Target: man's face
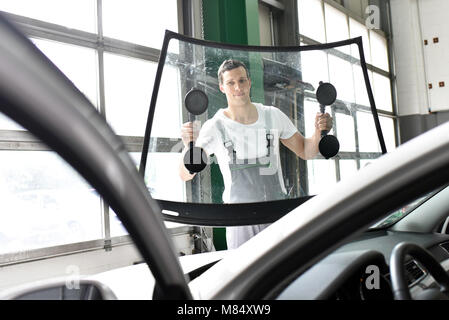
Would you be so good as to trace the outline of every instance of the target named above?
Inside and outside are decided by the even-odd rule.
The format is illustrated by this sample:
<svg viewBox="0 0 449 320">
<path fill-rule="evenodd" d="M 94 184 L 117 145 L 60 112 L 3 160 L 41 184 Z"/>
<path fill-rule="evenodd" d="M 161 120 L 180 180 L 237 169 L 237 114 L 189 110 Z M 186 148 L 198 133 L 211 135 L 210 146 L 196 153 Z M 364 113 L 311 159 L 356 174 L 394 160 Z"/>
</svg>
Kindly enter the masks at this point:
<svg viewBox="0 0 449 320">
<path fill-rule="evenodd" d="M 250 102 L 250 96 L 251 80 L 247 76 L 246 71 L 243 67 L 239 67 L 228 71 L 225 71 L 222 75 L 222 83 L 220 86 L 220 91 L 224 93 L 227 97 L 228 103 L 237 104 L 245 104 Z"/>
</svg>

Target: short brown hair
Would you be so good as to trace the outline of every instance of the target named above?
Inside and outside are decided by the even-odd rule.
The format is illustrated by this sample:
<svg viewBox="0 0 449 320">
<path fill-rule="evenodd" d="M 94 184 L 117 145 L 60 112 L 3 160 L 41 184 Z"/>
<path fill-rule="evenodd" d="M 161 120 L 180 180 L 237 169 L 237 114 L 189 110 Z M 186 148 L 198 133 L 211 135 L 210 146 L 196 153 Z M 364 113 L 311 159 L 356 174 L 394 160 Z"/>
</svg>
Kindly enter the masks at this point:
<svg viewBox="0 0 449 320">
<path fill-rule="evenodd" d="M 245 64 L 241 61 L 232 59 L 228 59 L 223 62 L 220 66 L 218 70 L 218 76 L 219 84 L 222 84 L 223 82 L 222 76 L 224 72 L 232 70 L 237 68 L 242 67 L 245 69 L 248 79 L 250 78 L 248 69 Z"/>
</svg>

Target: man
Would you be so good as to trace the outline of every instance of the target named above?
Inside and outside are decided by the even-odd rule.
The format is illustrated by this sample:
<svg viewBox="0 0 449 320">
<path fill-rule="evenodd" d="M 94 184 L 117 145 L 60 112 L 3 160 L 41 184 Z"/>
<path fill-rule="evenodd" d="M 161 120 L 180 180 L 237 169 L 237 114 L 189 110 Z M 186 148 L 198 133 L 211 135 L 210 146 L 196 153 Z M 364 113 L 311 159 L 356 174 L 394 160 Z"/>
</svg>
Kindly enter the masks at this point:
<svg viewBox="0 0 449 320">
<path fill-rule="evenodd" d="M 332 119 L 329 114 L 317 114 L 315 118 L 315 131 L 311 138 L 306 138 L 300 134 L 289 118 L 277 108 L 251 102 L 250 96 L 251 82 L 248 70 L 241 61 L 233 60 L 225 60 L 218 70 L 219 90 L 226 95 L 228 106 L 224 109 L 220 109 L 212 118 L 205 122 L 196 141 L 195 145 L 204 149 L 207 155 L 215 154 L 225 183 L 225 189 L 222 200 L 226 203 L 253 202 L 286 199 L 286 192 L 280 167 L 279 146 L 279 140 L 298 156 L 305 160 L 313 158 L 318 152 L 318 147 L 321 136 L 321 130 L 330 130 L 332 126 Z M 268 225 L 255 225 L 251 226 L 227 227 L 226 234 L 228 249 L 236 248 L 266 227 Z M 181 134 L 184 145 L 188 146 L 190 141 L 195 140 L 196 136 L 192 122 L 184 123 L 181 129 Z M 190 174 L 181 161 L 179 169 L 180 178 L 184 181 L 191 180 L 195 174 Z"/>
</svg>

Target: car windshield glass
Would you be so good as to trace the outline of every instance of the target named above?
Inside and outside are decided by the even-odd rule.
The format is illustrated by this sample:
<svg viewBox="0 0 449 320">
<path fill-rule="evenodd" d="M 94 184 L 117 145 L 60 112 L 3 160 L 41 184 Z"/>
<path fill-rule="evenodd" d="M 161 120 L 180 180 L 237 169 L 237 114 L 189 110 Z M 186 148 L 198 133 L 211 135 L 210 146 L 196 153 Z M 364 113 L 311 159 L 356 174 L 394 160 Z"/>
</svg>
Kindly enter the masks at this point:
<svg viewBox="0 0 449 320">
<path fill-rule="evenodd" d="M 428 193 L 414 200 L 408 204 L 403 207 L 392 212 L 388 216 L 372 226 L 370 229 L 380 229 L 389 227 L 397 222 L 402 219 L 424 203 L 425 202 L 432 197 L 442 189 L 440 187 L 439 189 Z"/>
<path fill-rule="evenodd" d="M 377 115 L 373 115 L 374 102 L 369 98 L 366 65 L 360 60 L 358 41 L 349 40 L 332 48 L 332 44 L 312 46 L 290 47 L 255 47 L 233 46 L 192 39 L 168 32 L 162 51 L 152 96 L 141 164 L 141 171 L 153 198 L 161 200 L 163 210 L 166 203 L 211 204 L 263 203 L 269 201 L 301 199 L 317 194 L 376 159 L 383 153 L 376 125 Z M 324 110 L 332 119 L 332 129 L 325 135 L 316 125 L 316 115 Z M 181 179 L 182 173 L 197 173 L 192 180 Z M 303 145 L 302 136 L 311 139 Z M 223 72 L 217 76 L 221 65 Z M 180 215 L 178 209 L 173 215 Z M 196 214 L 191 209 L 189 215 Z"/>
</svg>

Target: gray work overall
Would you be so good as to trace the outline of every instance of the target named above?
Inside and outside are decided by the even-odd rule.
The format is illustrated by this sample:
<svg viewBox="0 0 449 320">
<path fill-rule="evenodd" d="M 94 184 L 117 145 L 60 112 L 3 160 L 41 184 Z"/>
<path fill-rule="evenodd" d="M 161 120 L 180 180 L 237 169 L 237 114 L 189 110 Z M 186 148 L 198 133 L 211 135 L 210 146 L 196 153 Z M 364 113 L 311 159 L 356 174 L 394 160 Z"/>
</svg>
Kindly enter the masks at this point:
<svg viewBox="0 0 449 320">
<path fill-rule="evenodd" d="M 230 203 L 255 202 L 259 202 L 285 199 L 286 195 L 282 189 L 277 170 L 281 170 L 277 165 L 277 158 L 274 152 L 273 135 L 270 131 L 271 125 L 271 118 L 268 110 L 264 112 L 265 120 L 267 148 L 267 152 L 266 156 L 253 159 L 238 159 L 235 152 L 233 142 L 229 137 L 220 120 L 218 126 L 225 148 L 227 149 L 230 161 L 229 166 L 231 174 Z M 227 239 L 230 232 L 236 243 L 233 247 L 238 246 L 268 226 L 268 224 L 258 225 L 231 227 L 227 228 Z M 277 169 L 273 170 L 266 170 L 273 166 Z"/>
</svg>

